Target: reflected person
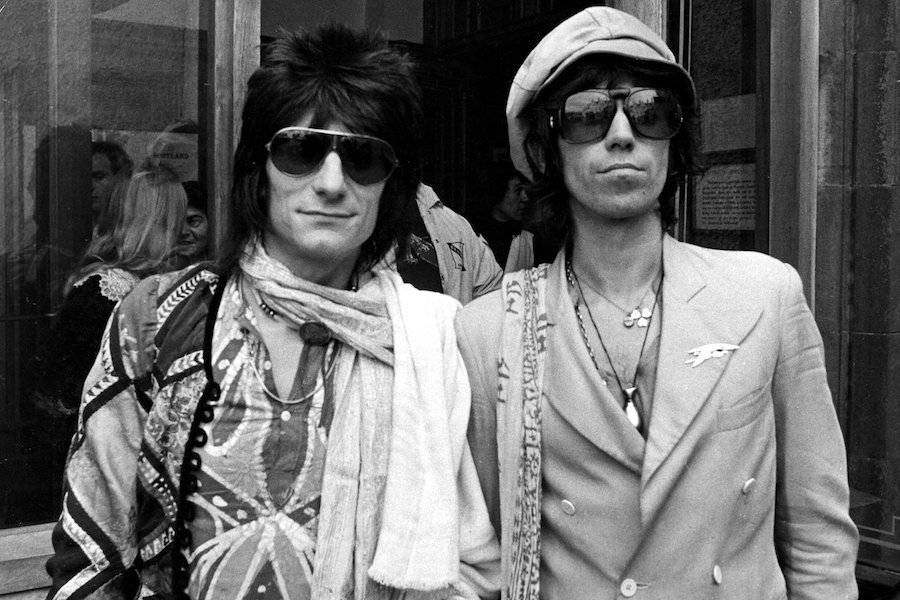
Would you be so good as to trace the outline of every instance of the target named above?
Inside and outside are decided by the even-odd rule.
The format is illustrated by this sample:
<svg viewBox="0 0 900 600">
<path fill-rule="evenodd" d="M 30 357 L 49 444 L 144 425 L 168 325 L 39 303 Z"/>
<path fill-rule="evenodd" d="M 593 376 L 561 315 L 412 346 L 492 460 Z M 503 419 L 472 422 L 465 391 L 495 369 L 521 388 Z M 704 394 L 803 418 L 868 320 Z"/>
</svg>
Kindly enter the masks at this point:
<svg viewBox="0 0 900 600">
<path fill-rule="evenodd" d="M 92 158 L 91 179 L 92 187 L 90 208 L 92 217 L 92 222 L 96 230 L 97 224 L 107 207 L 115 180 L 115 176 L 121 172 L 129 174 L 133 166 L 130 158 L 122 146 L 116 142 L 105 140 L 91 142 Z"/>
<path fill-rule="evenodd" d="M 182 228 L 177 251 L 185 265 L 209 259 L 209 225 L 207 196 L 204 188 L 198 181 L 187 181 L 182 184 L 185 190 L 188 201 L 184 224 Z"/>
</svg>

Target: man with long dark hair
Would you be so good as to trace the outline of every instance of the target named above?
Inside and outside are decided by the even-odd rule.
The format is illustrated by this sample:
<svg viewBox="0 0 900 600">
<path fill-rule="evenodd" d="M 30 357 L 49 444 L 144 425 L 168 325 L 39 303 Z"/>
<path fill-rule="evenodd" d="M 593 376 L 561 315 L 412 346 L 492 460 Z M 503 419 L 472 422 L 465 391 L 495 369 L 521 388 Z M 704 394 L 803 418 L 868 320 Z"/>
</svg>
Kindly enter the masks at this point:
<svg viewBox="0 0 900 600">
<path fill-rule="evenodd" d="M 422 119 L 419 94 L 410 60 L 381 37 L 330 25 L 312 34 L 285 33 L 270 43 L 261 66 L 250 78 L 234 166 L 234 182 L 224 257 L 216 271 L 202 265 L 144 282 L 113 313 L 101 352 L 86 383 L 79 428 L 70 451 L 64 511 L 54 534 L 56 556 L 49 561 L 56 599 L 96 592 L 129 599 L 141 594 L 214 600 L 241 598 L 306 599 L 471 598 L 493 595 L 498 552 L 466 440 L 470 392 L 452 328 L 458 301 L 403 284 L 395 271 L 375 268 L 391 248 L 407 237 L 400 217 L 418 190 Z"/>
<path fill-rule="evenodd" d="M 541 232 L 561 248 L 553 264 L 506 276 L 500 291 L 471 302 L 459 315 L 460 344 L 473 384 L 472 444 L 494 523 L 501 537 L 504 597 L 513 600 L 647 599 L 816 600 L 857 598 L 854 577 L 857 531 L 849 516 L 845 450 L 825 375 L 821 340 L 794 268 L 763 254 L 710 250 L 677 241 L 666 232 L 674 219 L 674 192 L 686 174 L 696 174 L 696 97 L 692 81 L 657 34 L 630 15 L 604 6 L 581 10 L 547 35 L 526 59 L 512 83 L 507 108 L 511 155 L 518 170 L 532 177 L 529 189 Z"/>
</svg>

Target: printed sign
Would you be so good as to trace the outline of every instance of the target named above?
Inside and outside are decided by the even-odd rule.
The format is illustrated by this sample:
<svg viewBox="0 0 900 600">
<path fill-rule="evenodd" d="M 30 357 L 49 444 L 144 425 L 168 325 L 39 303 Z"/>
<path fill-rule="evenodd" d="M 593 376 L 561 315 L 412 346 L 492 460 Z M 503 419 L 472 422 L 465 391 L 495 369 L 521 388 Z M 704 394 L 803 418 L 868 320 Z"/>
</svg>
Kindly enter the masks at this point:
<svg viewBox="0 0 900 600">
<path fill-rule="evenodd" d="M 694 211 L 694 228 L 705 230 L 754 230 L 756 218 L 755 185 L 755 164 L 737 164 L 715 166 L 710 168 L 697 184 Z"/>
</svg>

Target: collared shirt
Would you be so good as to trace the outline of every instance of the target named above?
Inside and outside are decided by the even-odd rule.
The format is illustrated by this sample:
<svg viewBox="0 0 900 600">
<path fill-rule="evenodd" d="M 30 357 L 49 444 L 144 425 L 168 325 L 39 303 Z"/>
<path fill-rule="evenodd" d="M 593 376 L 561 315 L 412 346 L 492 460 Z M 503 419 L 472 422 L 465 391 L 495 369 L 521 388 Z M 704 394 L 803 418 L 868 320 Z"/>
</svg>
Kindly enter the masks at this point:
<svg viewBox="0 0 900 600">
<path fill-rule="evenodd" d="M 305 345 L 300 353 L 297 378 L 288 397 L 280 399 L 272 376 L 270 356 L 257 331 L 255 316 L 240 295 L 237 280 L 232 278 L 222 299 L 222 317 L 213 342 L 216 379 L 222 383 L 221 406 L 212 422 L 203 425 L 209 442 L 197 450 L 201 460 L 198 490 L 187 499 L 195 505 L 195 519 L 189 523 L 193 543 L 188 555 L 191 573 L 190 591 L 192 598 L 223 600 L 257 598 L 284 600 L 309 600 L 326 449 L 333 408 L 331 379 L 338 341 L 324 346 Z"/>
<path fill-rule="evenodd" d="M 461 215 L 444 205 L 430 186 L 420 184 L 416 198 L 419 209 L 435 249 L 444 293 L 454 297 L 464 305 L 471 300 L 499 288 L 503 276 L 503 272 L 486 241 L 476 233 L 469 222 Z"/>
</svg>

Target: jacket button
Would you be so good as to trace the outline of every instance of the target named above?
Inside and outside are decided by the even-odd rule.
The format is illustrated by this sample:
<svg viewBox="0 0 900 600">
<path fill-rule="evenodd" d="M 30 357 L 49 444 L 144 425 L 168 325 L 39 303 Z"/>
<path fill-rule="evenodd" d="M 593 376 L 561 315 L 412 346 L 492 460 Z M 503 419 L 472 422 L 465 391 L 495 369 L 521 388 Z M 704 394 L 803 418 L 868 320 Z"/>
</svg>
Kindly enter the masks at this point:
<svg viewBox="0 0 900 600">
<path fill-rule="evenodd" d="M 714 565 L 713 572 L 713 580 L 717 585 L 722 583 L 722 571 L 719 565 Z"/>
<path fill-rule="evenodd" d="M 742 489 L 742 494 L 748 494 L 752 491 L 756 484 L 756 479 L 751 477 L 743 484 Z"/>
<path fill-rule="evenodd" d="M 575 514 L 576 510 L 574 504 L 570 501 L 566 499 L 561 501 L 561 507 L 564 513 L 570 516 Z"/>
<path fill-rule="evenodd" d="M 632 578 L 627 578 L 621 582 L 620 587 L 620 592 L 624 597 L 629 598 L 635 595 L 637 588 L 637 583 Z"/>
</svg>

